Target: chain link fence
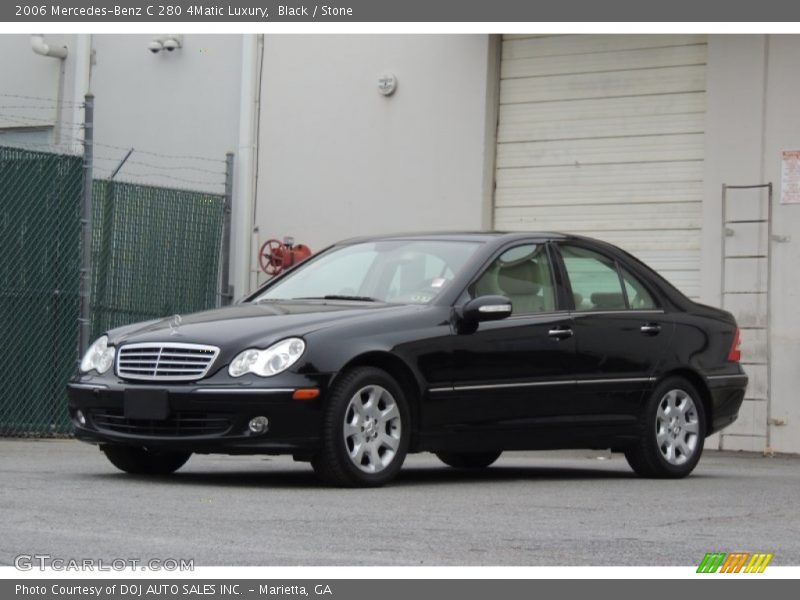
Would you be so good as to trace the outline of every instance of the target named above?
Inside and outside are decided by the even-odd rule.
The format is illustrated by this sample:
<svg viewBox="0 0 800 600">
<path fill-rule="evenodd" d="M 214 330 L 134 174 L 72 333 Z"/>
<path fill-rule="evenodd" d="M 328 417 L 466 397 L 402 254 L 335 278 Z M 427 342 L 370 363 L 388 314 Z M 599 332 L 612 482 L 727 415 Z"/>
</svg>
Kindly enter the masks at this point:
<svg viewBox="0 0 800 600">
<path fill-rule="evenodd" d="M 65 433 L 70 427 L 66 414 L 64 385 L 75 367 L 77 356 L 77 328 L 79 312 L 78 277 L 80 266 L 80 212 L 82 189 L 82 157 L 0 147 L 0 327 L 0 435 Z"/>
<path fill-rule="evenodd" d="M 94 183 L 92 330 L 94 338 L 109 329 L 130 323 L 168 316 L 178 312 L 189 313 L 216 306 L 219 299 L 219 260 L 224 204 L 224 196 L 205 193 L 96 179 Z"/>
<path fill-rule="evenodd" d="M 71 426 L 67 416 L 65 384 L 78 364 L 78 348 L 81 205 L 83 187 L 82 157 L 0 146 L 0 282 L 0 436 L 69 434 Z M 94 334 L 128 323 L 218 306 L 220 251 L 225 203 L 224 195 L 98 179 L 93 183 L 92 294 L 92 329 Z"/>
</svg>

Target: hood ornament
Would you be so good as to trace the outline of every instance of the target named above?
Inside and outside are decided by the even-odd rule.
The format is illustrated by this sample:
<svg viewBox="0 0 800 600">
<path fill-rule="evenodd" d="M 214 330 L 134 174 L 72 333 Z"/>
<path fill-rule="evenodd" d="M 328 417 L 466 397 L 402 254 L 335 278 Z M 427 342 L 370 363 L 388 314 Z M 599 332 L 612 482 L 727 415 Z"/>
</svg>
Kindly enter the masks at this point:
<svg viewBox="0 0 800 600">
<path fill-rule="evenodd" d="M 171 336 L 175 336 L 180 335 L 179 328 L 182 322 L 182 318 L 180 314 L 176 314 L 169 320 L 170 334 Z"/>
</svg>

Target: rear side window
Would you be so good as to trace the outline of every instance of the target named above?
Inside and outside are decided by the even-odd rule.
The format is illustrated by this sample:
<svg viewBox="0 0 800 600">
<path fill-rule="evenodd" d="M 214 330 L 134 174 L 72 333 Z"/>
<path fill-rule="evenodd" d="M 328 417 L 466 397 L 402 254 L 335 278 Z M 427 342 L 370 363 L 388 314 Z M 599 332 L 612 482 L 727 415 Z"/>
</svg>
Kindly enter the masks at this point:
<svg viewBox="0 0 800 600">
<path fill-rule="evenodd" d="M 576 311 L 615 310 L 623 310 L 627 309 L 622 283 L 618 272 L 615 263 L 606 257 L 586 249 L 561 245 L 560 249 L 570 282 L 573 294 Z"/>
<path fill-rule="evenodd" d="M 642 283 L 626 270 L 622 267 L 621 271 L 627 297 L 628 303 L 631 309 L 640 310 L 656 309 L 657 307 L 652 295 L 647 290 Z"/>
<path fill-rule="evenodd" d="M 623 310 L 627 309 L 638 310 L 658 309 L 658 305 L 651 294 L 641 281 L 624 268 L 618 266 L 612 259 L 587 249 L 562 244 L 560 249 L 572 290 L 576 311 Z"/>
</svg>

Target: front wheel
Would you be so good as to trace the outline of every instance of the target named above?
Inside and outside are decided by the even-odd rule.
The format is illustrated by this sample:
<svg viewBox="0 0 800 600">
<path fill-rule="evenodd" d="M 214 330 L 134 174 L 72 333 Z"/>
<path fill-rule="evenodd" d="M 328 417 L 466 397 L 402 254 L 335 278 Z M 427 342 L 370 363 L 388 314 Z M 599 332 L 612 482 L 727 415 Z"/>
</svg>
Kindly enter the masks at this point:
<svg viewBox="0 0 800 600">
<path fill-rule="evenodd" d="M 640 476 L 658 478 L 681 478 L 690 474 L 696 466 L 703 451 L 706 428 L 706 417 L 700 395 L 691 383 L 680 377 L 672 377 L 665 380 L 657 386 L 645 405 L 639 420 L 639 441 L 625 451 L 625 457 L 632 469 Z"/>
<path fill-rule="evenodd" d="M 488 452 L 453 453 L 447 452 L 435 453 L 442 462 L 451 467 L 461 469 L 480 469 L 487 468 L 497 460 L 503 452 L 500 451 L 492 451 Z"/>
<path fill-rule="evenodd" d="M 101 448 L 108 460 L 117 468 L 127 473 L 149 475 L 169 475 L 181 467 L 190 459 L 191 453 L 187 452 L 173 452 L 152 450 L 142 447 L 106 445 Z"/>
<path fill-rule="evenodd" d="M 312 466 L 321 480 L 334 485 L 348 487 L 369 487 L 380 486 L 391 480 L 400 471 L 407 452 L 411 425 L 406 397 L 400 385 L 385 371 L 372 367 L 357 367 L 345 373 L 332 387 L 325 410 L 322 431 L 322 448 L 312 459 Z"/>
</svg>

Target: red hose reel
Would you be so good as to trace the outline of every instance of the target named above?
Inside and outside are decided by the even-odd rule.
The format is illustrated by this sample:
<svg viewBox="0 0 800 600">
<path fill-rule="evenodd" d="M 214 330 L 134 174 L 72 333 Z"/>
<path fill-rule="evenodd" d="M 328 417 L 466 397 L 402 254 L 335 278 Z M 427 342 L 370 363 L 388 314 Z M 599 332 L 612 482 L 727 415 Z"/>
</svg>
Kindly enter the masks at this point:
<svg viewBox="0 0 800 600">
<path fill-rule="evenodd" d="M 312 253 L 308 246 L 301 244 L 294 244 L 294 239 L 290 237 L 286 237 L 283 242 L 273 239 L 268 240 L 261 246 L 259 254 L 259 261 L 260 267 L 267 275 L 274 276 L 308 258 Z"/>
</svg>

